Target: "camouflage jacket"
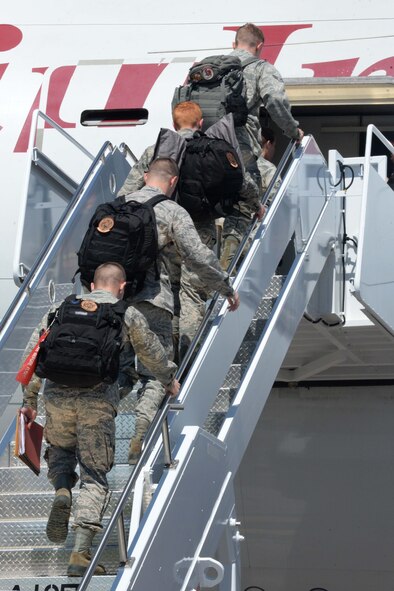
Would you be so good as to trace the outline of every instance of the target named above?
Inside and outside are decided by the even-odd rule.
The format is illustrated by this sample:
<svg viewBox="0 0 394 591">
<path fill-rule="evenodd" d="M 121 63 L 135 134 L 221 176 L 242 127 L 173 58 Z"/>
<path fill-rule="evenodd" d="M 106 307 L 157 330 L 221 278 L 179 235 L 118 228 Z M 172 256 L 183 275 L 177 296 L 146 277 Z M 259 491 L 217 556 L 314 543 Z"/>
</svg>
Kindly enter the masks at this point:
<svg viewBox="0 0 394 591">
<path fill-rule="evenodd" d="M 246 88 L 246 97 L 248 109 L 248 119 L 246 127 L 252 146 L 254 154 L 258 159 L 261 149 L 258 140 L 258 132 L 260 127 L 259 120 L 259 108 L 264 105 L 272 119 L 284 133 L 287 137 L 296 139 L 298 134 L 297 130 L 299 123 L 293 117 L 291 113 L 291 107 L 287 97 L 283 80 L 277 69 L 265 60 L 258 60 L 244 67 L 244 77 Z M 250 53 L 242 49 L 235 49 L 231 54 L 238 56 L 242 62 L 251 57 Z"/>
<path fill-rule="evenodd" d="M 175 376 L 177 366 L 169 360 L 164 349 L 156 335 L 151 331 L 145 318 L 140 312 L 133 307 L 129 305 L 124 316 L 123 341 L 129 340 L 140 360 L 164 386 L 170 385 Z M 77 390 L 75 388 L 63 386 L 47 380 L 44 394 L 49 397 L 53 394 L 61 394 L 66 396 L 85 395 L 95 398 L 103 398 L 117 408 L 119 400 L 118 384 L 100 384 L 91 388 L 81 388 Z M 24 389 L 24 404 L 36 409 L 38 393 L 41 387 L 42 380 L 34 374 L 31 381 Z M 24 361 L 37 342 L 41 331 L 47 328 L 48 314 L 54 311 L 61 304 L 57 304 L 52 306 L 33 333 L 23 355 Z M 87 296 L 77 296 L 78 298 L 92 300 L 98 303 L 116 303 L 117 298 L 107 291 L 103 290 L 94 290 Z"/>
<path fill-rule="evenodd" d="M 202 243 L 191 218 L 187 211 L 169 198 L 154 207 L 158 232 L 159 260 L 158 260 L 160 279 L 156 279 L 156 270 L 152 268 L 148 270 L 143 289 L 132 298 L 131 302 L 147 301 L 158 307 L 173 313 L 173 299 L 169 274 L 171 264 L 170 257 L 180 256 L 190 269 L 196 273 L 208 292 L 218 291 L 224 296 L 229 297 L 233 295 L 234 291 L 229 282 L 229 275 L 222 270 L 216 255 Z M 126 195 L 126 201 L 133 200 L 145 202 L 152 197 L 161 193 L 160 189 L 146 185 L 140 191 Z"/>
</svg>

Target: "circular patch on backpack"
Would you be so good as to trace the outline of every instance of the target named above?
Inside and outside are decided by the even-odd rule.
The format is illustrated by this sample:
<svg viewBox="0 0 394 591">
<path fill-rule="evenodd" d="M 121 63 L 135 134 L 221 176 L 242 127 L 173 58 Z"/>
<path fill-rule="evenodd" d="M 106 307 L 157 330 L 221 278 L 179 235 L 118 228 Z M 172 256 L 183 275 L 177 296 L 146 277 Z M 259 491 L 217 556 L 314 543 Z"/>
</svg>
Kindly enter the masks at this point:
<svg viewBox="0 0 394 591">
<path fill-rule="evenodd" d="M 115 223 L 113 218 L 111 217 L 106 217 L 101 220 L 100 221 L 97 227 L 97 230 L 102 233 L 107 233 L 111 231 L 114 226 Z"/>
<path fill-rule="evenodd" d="M 214 77 L 214 73 L 213 69 L 209 66 L 205 67 L 204 67 L 202 71 L 202 76 L 204 80 L 210 80 Z"/>
<path fill-rule="evenodd" d="M 98 306 L 96 302 L 89 300 L 81 300 L 81 308 L 86 311 L 89 312 L 94 312 L 97 310 Z"/>
<path fill-rule="evenodd" d="M 238 168 L 239 166 L 237 161 L 234 155 L 230 152 L 226 152 L 226 157 L 230 165 L 234 168 Z"/>
</svg>

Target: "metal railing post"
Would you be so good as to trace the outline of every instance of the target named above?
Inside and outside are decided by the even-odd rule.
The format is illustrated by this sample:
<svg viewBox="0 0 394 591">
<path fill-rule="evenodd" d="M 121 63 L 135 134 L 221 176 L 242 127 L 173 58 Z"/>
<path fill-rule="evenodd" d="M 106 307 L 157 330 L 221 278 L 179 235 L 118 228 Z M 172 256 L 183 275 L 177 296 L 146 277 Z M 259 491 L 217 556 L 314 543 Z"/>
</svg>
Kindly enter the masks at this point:
<svg viewBox="0 0 394 591">
<path fill-rule="evenodd" d="M 123 510 L 118 517 L 117 526 L 118 541 L 119 551 L 119 562 L 120 566 L 124 566 L 127 561 L 127 551 L 126 538 L 124 522 L 124 515 Z"/>
<path fill-rule="evenodd" d="M 164 463 L 166 467 L 170 467 L 174 464 L 173 463 L 171 455 L 171 451 L 169 435 L 168 426 L 168 420 L 166 416 L 162 424 L 162 438 L 164 457 Z"/>
</svg>

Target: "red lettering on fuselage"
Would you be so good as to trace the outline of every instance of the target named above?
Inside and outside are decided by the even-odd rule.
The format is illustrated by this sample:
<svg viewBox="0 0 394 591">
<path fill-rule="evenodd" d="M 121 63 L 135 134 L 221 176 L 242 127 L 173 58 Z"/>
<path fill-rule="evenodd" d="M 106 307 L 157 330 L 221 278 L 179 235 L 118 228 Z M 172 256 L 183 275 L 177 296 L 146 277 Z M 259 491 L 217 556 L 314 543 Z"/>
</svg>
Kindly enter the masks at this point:
<svg viewBox="0 0 394 591">
<path fill-rule="evenodd" d="M 150 64 L 125 64 L 121 65 L 113 86 L 109 91 L 105 108 L 142 107 L 154 85 L 164 70 L 170 64 L 166 63 Z M 14 149 L 15 152 L 23 152 L 27 150 L 33 110 L 40 106 L 57 124 L 64 128 L 75 128 L 78 121 L 65 121 L 60 117 L 61 108 L 77 65 L 67 65 L 58 67 L 51 72 L 48 85 L 48 95 L 41 100 L 41 85 L 34 100 Z M 291 35 L 300 30 L 311 28 L 312 24 L 302 24 L 274 25 L 259 25 L 260 29 L 264 31 L 265 41 L 261 57 L 274 64 Z M 353 76 L 360 58 L 355 57 L 324 62 L 312 62 L 302 64 L 302 68 L 312 70 L 314 77 L 348 77 Z M 21 30 L 12 25 L 0 25 L 0 51 L 8 51 L 21 43 L 23 36 Z M 358 76 L 367 76 L 380 71 L 391 77 L 394 73 L 394 57 L 390 57 L 381 60 L 364 69 Z M 0 81 L 6 71 L 10 63 L 2 63 L 0 67 Z M 46 74 L 48 67 L 32 68 L 32 73 Z M 239 26 L 223 26 L 224 31 L 238 31 Z"/>
<path fill-rule="evenodd" d="M 9 64 L 0 64 L 0 81 L 2 77 Z"/>
<path fill-rule="evenodd" d="M 63 128 L 75 128 L 75 122 L 65 122 L 60 117 L 60 108 L 72 76 L 75 70 L 76 66 L 62 66 L 53 71 L 50 77 L 47 102 L 46 114 L 60 126 Z M 46 127 L 50 127 L 47 123 Z"/>
<path fill-rule="evenodd" d="M 361 76 L 367 76 L 375 72 L 383 71 L 388 76 L 394 76 L 394 57 L 390 57 L 381 60 L 370 66 L 358 75 Z"/>
<path fill-rule="evenodd" d="M 158 78 L 168 64 L 124 64 L 121 67 L 109 97 L 105 106 L 108 109 L 142 107 L 150 91 Z"/>
<path fill-rule="evenodd" d="M 28 147 L 29 135 L 30 133 L 33 111 L 39 107 L 41 92 L 41 86 L 40 86 L 29 112 L 13 152 L 26 152 Z M 46 72 L 47 68 L 33 68 L 32 71 L 34 73 L 38 73 L 43 74 Z"/>
<path fill-rule="evenodd" d="M 12 25 L 4 24 L 0 24 L 0 51 L 8 51 L 19 45 L 22 40 L 23 35 L 20 29 Z"/>
<path fill-rule="evenodd" d="M 351 76 L 359 58 L 350 58 L 352 59 L 338 60 L 326 62 L 320 62 L 314 63 L 302 64 L 302 68 L 307 68 L 312 69 L 314 73 L 312 77 L 346 77 Z"/>
</svg>

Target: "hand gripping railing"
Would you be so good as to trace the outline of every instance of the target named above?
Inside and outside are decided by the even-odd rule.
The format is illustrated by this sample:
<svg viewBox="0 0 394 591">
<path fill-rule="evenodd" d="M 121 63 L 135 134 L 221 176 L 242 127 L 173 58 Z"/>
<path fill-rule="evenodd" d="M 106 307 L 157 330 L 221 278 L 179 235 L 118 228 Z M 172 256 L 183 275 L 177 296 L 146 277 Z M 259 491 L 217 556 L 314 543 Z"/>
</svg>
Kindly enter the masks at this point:
<svg viewBox="0 0 394 591">
<path fill-rule="evenodd" d="M 136 484 L 141 469 L 145 465 L 152 448 L 159 436 L 160 430 L 162 431 L 164 456 L 164 463 L 167 468 L 172 466 L 171 450 L 169 442 L 167 417 L 170 410 L 181 410 L 183 406 L 172 404 L 171 399 L 168 395 L 151 425 L 147 435 L 144 440 L 144 447 L 140 458 L 128 480 L 107 526 L 104 531 L 102 538 L 93 556 L 90 564 L 78 587 L 79 591 L 83 591 L 87 589 L 103 551 L 115 526 L 117 525 L 119 550 L 120 566 L 124 566 L 127 562 L 127 546 L 125 533 L 123 512 L 129 496 Z M 219 297 L 217 293 L 212 300 L 196 334 L 191 343 L 177 372 L 177 380 L 182 378 L 197 347 Z M 264 196 L 264 202 L 267 200 L 279 177 L 283 175 L 289 160 L 293 158 L 294 146 L 294 141 L 291 141 L 282 157 L 275 173 Z M 230 276 L 241 256 L 249 238 L 257 223 L 257 216 L 251 223 L 228 269 Z"/>
</svg>

